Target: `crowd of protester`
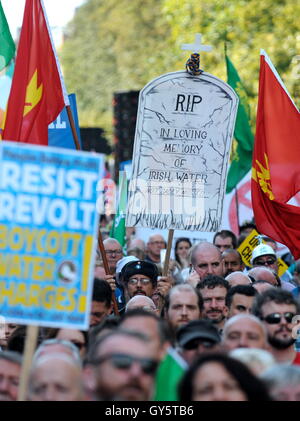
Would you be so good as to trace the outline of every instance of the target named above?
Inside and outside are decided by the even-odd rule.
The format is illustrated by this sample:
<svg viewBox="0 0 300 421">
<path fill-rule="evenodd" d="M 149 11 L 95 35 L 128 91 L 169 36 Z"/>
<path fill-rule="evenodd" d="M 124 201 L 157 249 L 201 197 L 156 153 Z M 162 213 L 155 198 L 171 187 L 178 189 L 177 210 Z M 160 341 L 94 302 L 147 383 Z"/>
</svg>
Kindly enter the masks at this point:
<svg viewBox="0 0 300 421">
<path fill-rule="evenodd" d="M 215 233 L 212 243 L 204 242 L 193 244 L 189 238 L 178 238 L 174 244 L 167 276 L 162 276 L 161 250 L 166 248 L 166 239 L 159 233 L 152 234 L 146 242 L 131 233 L 126 243 L 126 253 L 117 240 L 108 237 L 103 242 L 110 273 L 105 272 L 99 250 L 95 267 L 89 331 L 83 331 L 61 328 L 39 328 L 37 345 L 32 361 L 25 399 L 34 401 L 243 401 L 300 400 L 300 354 L 297 347 L 299 305 L 300 265 L 287 253 L 288 270 L 280 277 L 278 273 L 277 243 L 266 237 L 252 252 L 251 267 L 245 266 L 237 248 L 255 226 L 248 224 L 238 239 L 232 231 L 224 230 Z M 10 323 L 3 326 L 0 345 L 0 400 L 17 400 L 27 327 Z"/>
</svg>

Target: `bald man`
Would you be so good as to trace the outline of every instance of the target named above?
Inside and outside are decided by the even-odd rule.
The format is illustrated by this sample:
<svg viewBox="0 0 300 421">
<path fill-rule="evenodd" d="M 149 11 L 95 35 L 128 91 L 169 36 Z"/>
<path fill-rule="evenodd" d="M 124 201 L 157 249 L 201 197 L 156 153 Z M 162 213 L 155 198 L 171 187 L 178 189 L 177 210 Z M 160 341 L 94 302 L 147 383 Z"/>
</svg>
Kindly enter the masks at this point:
<svg viewBox="0 0 300 421">
<path fill-rule="evenodd" d="M 269 265 L 269 267 L 265 267 L 257 266 L 259 267 L 255 267 L 248 272 L 248 274 L 254 278 L 256 280 L 264 280 L 270 283 L 275 287 L 280 287 L 284 290 L 291 291 L 294 289 L 294 285 L 279 278 L 275 271 L 271 269 Z"/>
<path fill-rule="evenodd" d="M 226 276 L 225 280 L 226 279 L 229 282 L 230 286 L 231 287 L 239 285 L 250 285 L 251 283 L 251 281 L 249 277 L 242 272 L 240 271 L 235 271 Z"/>
<path fill-rule="evenodd" d="M 256 267 L 251 269 L 248 273 L 248 275 L 252 277 L 255 281 L 259 280 L 263 280 L 270 283 L 271 285 L 276 286 L 276 287 L 281 285 L 278 284 L 278 280 L 273 272 L 269 269 L 265 267 Z"/>
<path fill-rule="evenodd" d="M 140 308 L 154 313 L 158 313 L 158 310 L 154 302 L 150 297 L 142 295 L 136 295 L 131 298 L 128 302 L 126 306 L 126 312 L 133 309 Z"/>
<path fill-rule="evenodd" d="M 192 274 L 187 278 L 187 282 L 194 286 L 194 287 L 208 275 L 224 276 L 224 262 L 220 250 L 214 245 L 207 242 L 203 242 L 196 245 L 193 249 L 191 254 Z"/>
<path fill-rule="evenodd" d="M 276 287 L 272 285 L 268 282 L 263 280 L 253 281 L 252 285 L 257 291 L 260 294 L 267 290 L 272 288 L 276 288 Z"/>
<path fill-rule="evenodd" d="M 144 251 L 144 253 L 146 249 L 146 245 L 145 243 L 142 239 L 138 238 L 133 238 L 128 241 L 127 247 L 128 249 L 132 248 L 137 247 Z"/>
<path fill-rule="evenodd" d="M 84 397 L 84 393 L 80 365 L 71 357 L 63 353 L 55 353 L 42 356 L 33 362 L 29 383 L 29 400 L 34 401 L 82 401 Z"/>
<path fill-rule="evenodd" d="M 262 322 L 258 318 L 253 315 L 247 314 L 239 314 L 234 316 L 227 320 L 224 326 L 223 333 L 222 344 L 226 350 L 230 351 L 237 348 L 250 348 L 267 349 L 267 333 L 265 328 Z"/>
</svg>

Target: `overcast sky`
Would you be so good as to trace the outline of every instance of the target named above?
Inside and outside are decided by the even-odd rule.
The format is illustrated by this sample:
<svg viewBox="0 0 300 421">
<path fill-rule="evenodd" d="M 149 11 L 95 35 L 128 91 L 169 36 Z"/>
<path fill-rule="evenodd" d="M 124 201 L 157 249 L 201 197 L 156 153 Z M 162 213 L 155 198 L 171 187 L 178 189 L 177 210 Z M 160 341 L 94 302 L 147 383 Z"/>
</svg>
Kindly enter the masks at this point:
<svg viewBox="0 0 300 421">
<path fill-rule="evenodd" d="M 57 26 L 62 27 L 66 25 L 72 18 L 74 14 L 75 8 L 85 2 L 85 0 L 43 0 L 49 22 L 51 27 Z M 21 26 L 22 24 L 24 10 L 25 0 L 1 0 L 3 9 L 11 31 L 13 38 L 15 38 L 17 33 L 17 28 Z"/>
</svg>

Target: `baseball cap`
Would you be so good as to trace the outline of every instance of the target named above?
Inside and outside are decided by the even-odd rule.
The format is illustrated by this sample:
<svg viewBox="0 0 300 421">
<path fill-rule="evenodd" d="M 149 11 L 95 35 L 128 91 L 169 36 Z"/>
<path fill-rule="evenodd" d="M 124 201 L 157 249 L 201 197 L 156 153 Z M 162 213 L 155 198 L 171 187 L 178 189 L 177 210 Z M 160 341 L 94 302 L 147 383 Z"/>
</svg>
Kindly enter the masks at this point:
<svg viewBox="0 0 300 421">
<path fill-rule="evenodd" d="M 135 261 L 133 261 L 128 263 L 122 268 L 121 275 L 122 279 L 124 282 L 128 282 L 129 278 L 134 275 L 139 274 L 141 274 L 146 276 L 150 278 L 153 283 L 157 282 L 158 273 L 158 269 L 156 265 L 150 262 L 139 260 Z"/>
<path fill-rule="evenodd" d="M 254 260 L 259 257 L 266 255 L 272 255 L 276 257 L 277 257 L 272 247 L 266 244 L 260 244 L 254 248 L 252 252 L 251 264 L 253 264 Z"/>
<path fill-rule="evenodd" d="M 187 343 L 195 339 L 200 339 L 209 340 L 215 343 L 219 343 L 221 341 L 221 337 L 216 327 L 208 320 L 193 320 L 179 328 L 176 334 L 176 338 L 178 343 L 181 347 L 185 347 Z"/>
</svg>

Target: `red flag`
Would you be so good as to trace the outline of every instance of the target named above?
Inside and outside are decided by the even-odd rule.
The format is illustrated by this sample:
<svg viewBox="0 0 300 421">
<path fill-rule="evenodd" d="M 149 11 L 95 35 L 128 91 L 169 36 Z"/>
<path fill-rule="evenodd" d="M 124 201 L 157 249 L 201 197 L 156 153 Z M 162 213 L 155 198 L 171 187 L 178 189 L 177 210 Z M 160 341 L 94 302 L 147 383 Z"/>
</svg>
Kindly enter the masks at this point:
<svg viewBox="0 0 300 421">
<path fill-rule="evenodd" d="M 41 0 L 26 0 L 23 21 L 10 94 L 7 106 L 5 124 L 2 139 L 44 145 L 48 145 L 48 125 L 54 121 L 65 105 L 69 105 L 55 52 Z"/>
<path fill-rule="evenodd" d="M 289 95 L 281 79 L 266 53 L 262 50 L 261 55 L 258 102 L 252 174 L 252 204 L 256 224 L 260 232 L 286 245 L 290 250 L 296 259 L 300 258 L 300 208 L 287 203 L 300 189 L 300 114 L 293 101 Z"/>
</svg>

